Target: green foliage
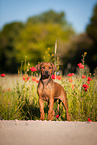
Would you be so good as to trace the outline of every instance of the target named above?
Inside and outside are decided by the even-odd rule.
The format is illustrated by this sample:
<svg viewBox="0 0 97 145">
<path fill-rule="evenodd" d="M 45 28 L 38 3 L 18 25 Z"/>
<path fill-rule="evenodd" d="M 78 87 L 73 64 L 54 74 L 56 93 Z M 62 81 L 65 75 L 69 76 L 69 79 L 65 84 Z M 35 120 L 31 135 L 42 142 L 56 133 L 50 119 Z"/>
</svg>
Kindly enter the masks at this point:
<svg viewBox="0 0 97 145">
<path fill-rule="evenodd" d="M 87 121 L 89 117 L 93 121 L 97 120 L 96 116 L 94 115 L 97 114 L 97 99 L 96 94 L 97 96 L 97 89 L 96 91 L 97 85 L 97 78 L 95 82 L 95 76 L 94 79 L 90 82 L 88 90 L 85 92 L 83 87 L 82 87 L 84 83 L 86 83 L 87 80 L 80 77 L 82 76 L 78 75 L 77 76 L 72 78 L 73 80 L 73 82 L 71 83 L 67 81 L 69 80 L 64 80 L 62 83 L 64 86 L 64 88 L 67 92 L 68 98 L 69 111 L 71 115 L 71 119 L 74 120 L 83 121 Z M 63 84 L 67 84 L 65 85 Z"/>
<path fill-rule="evenodd" d="M 57 24 L 55 23 L 62 24 L 66 24 L 67 23 L 65 19 L 65 15 L 64 12 L 62 12 L 58 13 L 52 10 L 50 10 L 48 11 L 43 13 L 37 16 L 32 17 L 28 18 L 27 24 L 28 23 L 34 23 L 35 24 L 40 22 L 45 23 L 50 23 L 48 22 L 53 23 Z"/>
<path fill-rule="evenodd" d="M 90 23 L 87 25 L 86 32 L 78 35 L 75 35 L 71 41 L 70 41 L 66 43 L 66 42 L 62 45 L 60 46 L 64 48 L 59 50 L 61 51 L 58 51 L 58 54 L 60 54 L 61 61 L 63 62 L 64 67 L 60 69 L 66 70 L 65 71 L 65 74 L 69 72 L 76 72 L 76 63 L 80 62 L 81 58 L 81 54 L 85 52 L 85 50 L 88 54 L 88 55 L 85 62 L 88 67 L 90 68 L 90 71 L 93 75 L 94 71 L 94 70 L 97 66 L 97 4 L 96 4 L 93 11 L 93 15 L 90 20 Z"/>
<path fill-rule="evenodd" d="M 88 52 L 89 58 L 88 63 L 90 67 L 92 70 L 96 68 L 94 67 L 97 67 L 97 4 L 96 4 L 93 11 L 93 14 L 90 20 L 90 25 L 89 23 L 86 29 L 86 31 L 88 35 L 92 40 L 93 42 L 91 46 L 91 47 Z"/>
<path fill-rule="evenodd" d="M 2 82 L 0 85 L 0 101 L 1 99 L 0 106 L 0 118 L 5 119 L 25 119 L 27 120 L 32 119 L 34 120 L 39 119 L 40 115 L 38 98 L 37 91 L 37 82 L 38 82 L 35 76 L 36 74 L 32 72 L 30 76 L 28 77 L 26 69 L 25 68 L 24 76 L 19 75 L 15 82 L 13 82 L 11 90 L 10 88 L 4 89 L 5 85 L 7 82 L 6 75 L 4 79 L 4 77 L 0 77 L 0 82 Z M 82 68 L 78 68 L 79 72 L 78 74 L 71 76 L 64 77 L 60 80 L 55 80 L 63 86 L 67 94 L 68 103 L 70 116 L 72 121 L 88 121 L 88 117 L 89 118 L 93 121 L 97 121 L 97 75 L 91 76 L 91 75 L 85 66 L 85 63 L 86 51 L 83 56 L 82 61 L 84 67 Z M 57 119 L 55 115 L 58 115 L 57 106 L 58 108 L 58 103 L 57 101 L 54 105 L 55 116 L 54 119 L 55 120 L 66 120 L 66 112 L 62 104 L 61 102 L 59 108 L 59 113 L 60 117 Z M 45 119 L 47 119 L 48 105 L 49 104 L 45 103 Z M 85 89 L 82 84 L 86 84 L 88 87 Z M 86 76 L 84 77 L 86 78 L 82 78 L 82 75 Z M 11 82 L 10 78 L 8 82 Z M 7 83 L 7 87 L 9 87 L 8 85 Z"/>
<path fill-rule="evenodd" d="M 57 39 L 59 45 L 64 43 L 64 41 L 69 41 L 74 34 L 75 33 L 71 26 L 68 23 L 65 18 L 65 14 L 63 12 L 59 13 L 51 10 L 50 11 L 43 13 L 37 16 L 34 16 L 28 19 L 24 26 L 22 23 L 18 22 L 13 23 L 5 25 L 3 29 L 0 33 L 0 65 L 1 63 L 0 70 L 1 72 L 6 71 L 7 73 L 11 72 L 16 72 L 17 68 L 17 62 L 20 67 L 21 60 L 24 59 L 25 56 L 27 56 L 27 61 L 35 65 L 39 61 L 43 61 L 43 57 L 47 48 L 50 47 L 51 49 L 50 48 L 51 54 L 54 50 L 54 47 L 56 39 Z"/>
<path fill-rule="evenodd" d="M 1 63 L 0 71 L 3 72 L 1 71 L 11 72 L 11 73 L 16 72 L 17 66 L 16 59 L 16 55 L 15 42 L 17 37 L 18 37 L 20 30 L 21 29 L 23 28 L 23 24 L 19 22 L 14 22 L 16 23 L 13 23 L 5 25 L 3 29 L 0 33 L 0 65 Z"/>
<path fill-rule="evenodd" d="M 93 15 L 90 20 L 90 23 L 87 27 L 87 32 L 90 37 L 95 41 L 96 41 L 97 44 L 97 4 L 96 4 L 93 11 Z"/>
<path fill-rule="evenodd" d="M 29 82 L 25 81 L 23 81 L 22 77 L 19 77 L 19 80 L 16 80 L 16 84 L 14 81 L 13 86 L 14 86 L 11 91 L 9 88 L 7 90 L 3 90 L 1 86 L 0 93 L 0 117 L 6 120 L 21 119 L 19 120 L 24 119 L 36 119 L 37 117 L 37 114 L 35 113 L 36 114 L 32 113 L 36 111 L 39 114 L 39 109 L 37 108 L 39 108 L 37 92 L 36 85 L 35 81 L 34 83 L 30 80 Z M 39 116 L 38 114 L 38 118 Z"/>
<path fill-rule="evenodd" d="M 19 81 L 15 84 L 14 85 L 13 89 L 9 90 L 5 90 L 1 89 L 0 92 L 0 117 L 6 120 L 20 119 L 19 120 L 23 119 L 30 120 L 28 119 L 34 120 L 39 119 L 40 115 L 38 99 L 37 90 L 37 84 L 31 80 L 31 76 L 29 81 L 26 81 L 22 80 L 22 76 L 21 79 L 19 76 Z M 93 121 L 97 121 L 97 88 L 97 78 L 93 77 L 92 76 L 92 81 L 90 82 L 88 90 L 85 92 L 83 87 L 82 86 L 85 82 L 86 84 L 87 79 L 82 79 L 80 75 L 79 75 L 72 77 L 73 82 L 71 84 L 68 80 L 68 77 L 63 78 L 59 83 L 61 83 L 67 93 L 68 103 L 70 116 L 72 121 L 87 121 L 89 117 Z M 64 108 L 62 103 L 60 103 L 60 118 L 59 116 L 58 120 L 66 120 L 66 112 Z M 58 104 L 57 101 L 54 105 L 55 116 L 58 114 L 57 108 Z M 47 119 L 47 115 L 48 109 L 47 103 L 45 103 L 45 119 Z M 57 120 L 56 117 L 54 117 L 54 120 Z M 72 87 L 74 84 L 74 88 Z"/>
<path fill-rule="evenodd" d="M 72 30 L 70 34 L 68 31 L 68 29 L 67 29 L 63 31 L 60 25 L 58 24 L 54 24 L 50 23 L 46 24 L 42 23 L 36 24 L 35 25 L 30 23 L 25 26 L 25 27 L 21 32 L 21 33 L 16 42 L 17 58 L 19 63 L 20 62 L 22 58 L 23 59 L 26 54 L 27 58 L 27 61 L 32 62 L 33 62 L 34 65 L 37 64 L 38 61 L 43 61 L 42 59 L 44 55 L 44 52 L 47 50 L 45 49 L 49 47 L 51 48 L 50 53 L 54 52 L 54 46 L 56 44 L 54 44 L 57 37 L 57 40 L 60 40 L 60 38 L 62 42 L 66 41 L 70 41 L 69 40 L 71 36 L 72 34 L 73 36 L 73 34 Z M 68 36 L 67 38 L 67 33 L 69 33 Z"/>
</svg>

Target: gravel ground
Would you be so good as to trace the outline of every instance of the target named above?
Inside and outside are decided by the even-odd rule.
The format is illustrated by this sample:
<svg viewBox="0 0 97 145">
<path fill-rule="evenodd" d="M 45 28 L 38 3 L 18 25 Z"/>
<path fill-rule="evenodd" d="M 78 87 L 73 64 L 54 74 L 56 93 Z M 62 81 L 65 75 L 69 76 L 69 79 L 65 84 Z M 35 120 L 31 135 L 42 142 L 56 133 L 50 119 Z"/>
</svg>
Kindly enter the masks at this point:
<svg viewBox="0 0 97 145">
<path fill-rule="evenodd" d="M 11 120 L 7 121 L 3 120 L 1 121 L 0 119 L 0 145 L 97 145 L 97 122 L 77 122 L 59 121 L 32 121 L 34 120 L 29 121 L 25 121 Z"/>
</svg>

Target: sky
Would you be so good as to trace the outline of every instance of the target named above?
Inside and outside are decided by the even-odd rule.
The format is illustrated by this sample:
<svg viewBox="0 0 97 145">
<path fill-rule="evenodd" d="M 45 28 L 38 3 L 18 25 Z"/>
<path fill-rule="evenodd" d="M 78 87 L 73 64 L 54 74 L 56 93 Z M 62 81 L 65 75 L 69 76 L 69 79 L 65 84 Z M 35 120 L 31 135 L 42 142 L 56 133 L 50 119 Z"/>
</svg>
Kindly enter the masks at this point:
<svg viewBox="0 0 97 145">
<path fill-rule="evenodd" d="M 3 26 L 6 24 L 13 22 L 20 21 L 25 23 L 29 17 L 34 16 L 47 11 L 51 9 L 56 11 L 57 12 L 65 12 L 66 16 L 66 19 L 72 26 L 77 33 L 82 33 L 85 31 L 86 27 L 89 23 L 90 19 L 93 14 L 93 9 L 95 5 L 97 2 L 97 0 L 0 0 L 0 30 L 2 30 Z"/>
</svg>

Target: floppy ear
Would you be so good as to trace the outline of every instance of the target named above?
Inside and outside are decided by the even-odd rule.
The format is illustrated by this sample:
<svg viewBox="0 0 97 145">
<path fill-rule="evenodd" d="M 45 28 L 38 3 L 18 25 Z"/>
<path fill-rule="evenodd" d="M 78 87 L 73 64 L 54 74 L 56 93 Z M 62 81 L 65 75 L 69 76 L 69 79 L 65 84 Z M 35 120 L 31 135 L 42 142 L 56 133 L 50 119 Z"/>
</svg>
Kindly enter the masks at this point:
<svg viewBox="0 0 97 145">
<path fill-rule="evenodd" d="M 43 62 L 41 62 L 41 63 L 36 65 L 35 68 L 36 68 L 39 73 L 41 69 L 40 67 Z"/>
<path fill-rule="evenodd" d="M 56 70 L 56 67 L 53 63 L 49 63 L 51 64 L 53 69 L 52 68 L 52 73 L 53 75 Z"/>
</svg>

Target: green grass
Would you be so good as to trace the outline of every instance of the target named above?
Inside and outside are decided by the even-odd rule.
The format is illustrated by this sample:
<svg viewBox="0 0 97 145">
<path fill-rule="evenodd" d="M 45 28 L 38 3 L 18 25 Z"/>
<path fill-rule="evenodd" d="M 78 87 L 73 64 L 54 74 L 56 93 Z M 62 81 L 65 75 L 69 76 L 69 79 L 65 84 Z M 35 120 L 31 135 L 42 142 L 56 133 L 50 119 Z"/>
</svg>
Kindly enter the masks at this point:
<svg viewBox="0 0 97 145">
<path fill-rule="evenodd" d="M 37 91 L 37 83 L 32 81 L 31 76 L 30 78 L 27 82 L 22 79 L 22 76 L 16 76 L 18 75 L 14 76 L 10 76 L 0 77 L 1 86 L 0 93 L 0 116 L 2 119 L 9 120 L 17 119 L 21 120 L 23 119 L 28 120 L 32 119 L 34 120 L 39 119 L 40 115 L 39 111 L 39 107 Z M 73 75 L 72 78 L 73 82 L 69 82 L 68 78 L 70 78 L 68 76 L 57 82 L 60 83 L 62 85 L 67 93 L 68 103 L 70 116 L 72 121 L 76 120 L 77 121 L 87 121 L 89 117 L 92 121 L 97 121 L 97 80 L 95 76 L 94 76 L 90 82 L 89 87 L 86 92 L 82 86 L 83 84 L 87 82 L 87 78 L 83 79 L 80 75 Z M 60 117 L 57 119 L 54 117 L 54 120 L 62 120 L 66 120 L 66 112 L 61 102 L 60 107 Z M 47 103 L 45 103 L 45 119 L 47 119 L 47 112 L 48 110 Z M 57 103 L 54 104 L 55 116 L 56 116 L 58 114 L 57 109 Z"/>
<path fill-rule="evenodd" d="M 23 119 L 28 120 L 35 120 L 40 118 L 39 104 L 38 100 L 37 89 L 37 82 L 35 81 L 40 78 L 38 76 L 36 80 L 34 79 L 32 81 L 32 77 L 35 77 L 36 74 L 30 71 L 30 64 L 26 65 L 26 59 L 24 66 L 22 61 L 21 66 L 21 70 L 17 70 L 20 75 L 16 75 L 12 76 L 11 75 L 7 75 L 4 77 L 0 77 L 0 117 L 1 119 L 10 120 L 16 119 L 23 120 Z M 85 57 L 87 53 L 88 52 L 84 52 L 84 55 L 82 55 L 82 67 L 84 68 L 80 68 L 79 69 L 77 65 L 77 73 L 72 76 L 66 76 L 61 78 L 63 79 L 59 80 L 55 80 L 63 86 L 67 94 L 68 104 L 70 116 L 72 121 L 88 121 L 88 117 L 89 118 L 93 121 L 97 121 L 97 73 L 95 70 L 95 75 L 91 75 L 88 68 L 84 64 Z M 54 105 L 55 116 L 53 120 L 66 120 L 66 112 L 61 102 L 60 105 L 60 111 L 59 113 L 60 115 L 58 119 L 56 117 L 57 114 L 58 116 L 57 105 L 58 107 L 57 101 Z M 50 56 L 49 52 L 49 48 L 48 51 L 45 52 L 46 58 L 51 61 L 53 55 Z M 45 103 L 45 119 L 47 119 L 48 106 L 46 102 Z M 84 84 L 88 85 L 88 88 L 84 88 L 83 86 Z M 93 78 L 87 82 L 88 77 Z M 82 74 L 86 76 L 86 78 L 82 78 Z M 22 75 L 24 71 L 24 78 L 25 80 L 23 80 L 23 76 Z M 30 78 L 29 79 L 27 73 L 28 74 Z M 60 67 L 58 66 L 57 70 Z M 56 56 L 55 59 L 56 61 Z M 59 63 L 59 58 L 58 61 Z"/>
</svg>

